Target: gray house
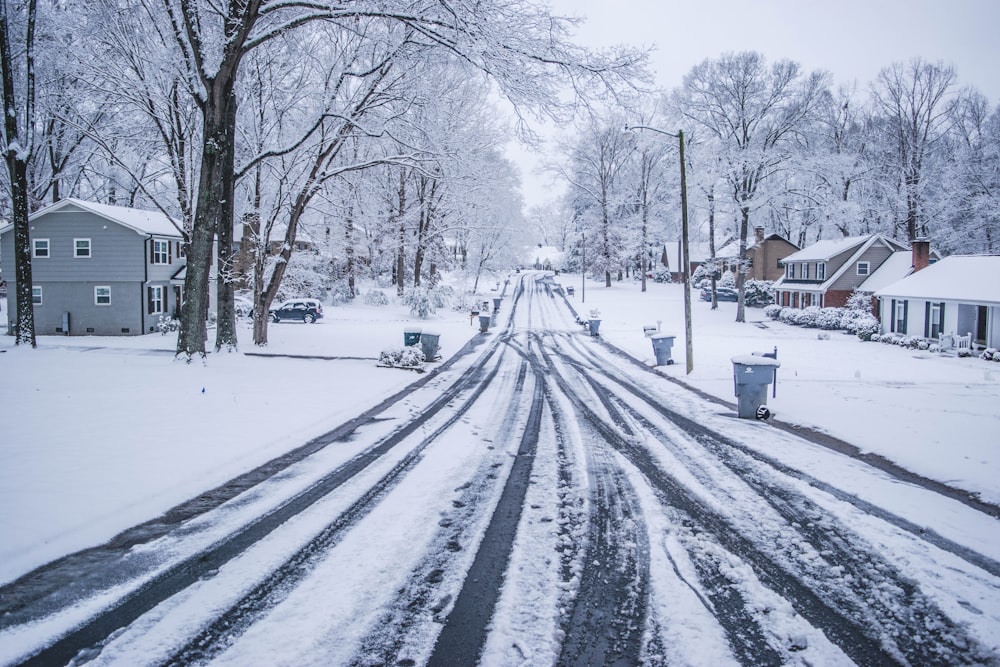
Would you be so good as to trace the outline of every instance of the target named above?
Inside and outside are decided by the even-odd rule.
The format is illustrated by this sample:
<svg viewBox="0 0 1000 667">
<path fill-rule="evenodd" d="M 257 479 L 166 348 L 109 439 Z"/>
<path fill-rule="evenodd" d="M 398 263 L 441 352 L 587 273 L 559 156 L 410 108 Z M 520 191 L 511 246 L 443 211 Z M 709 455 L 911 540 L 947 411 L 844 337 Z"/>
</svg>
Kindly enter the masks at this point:
<svg viewBox="0 0 1000 667">
<path fill-rule="evenodd" d="M 781 262 L 785 270 L 784 275 L 774 283 L 775 302 L 780 305 L 795 308 L 804 308 L 809 306 L 830 307 L 840 307 L 845 306 L 852 292 L 862 284 L 895 253 L 909 250 L 905 246 L 880 234 L 866 236 L 848 237 L 834 240 L 822 240 L 797 252 L 785 256 Z"/>
<path fill-rule="evenodd" d="M 73 199 L 65 199 L 29 216 L 29 233 L 32 255 L 33 301 L 36 333 L 40 335 L 137 335 L 155 331 L 161 316 L 173 316 L 182 299 L 182 272 L 186 265 L 180 224 L 162 213 L 94 203 Z M 9 321 L 8 330 L 13 331 L 15 301 L 13 224 L 0 228 L 0 263 L 9 282 L 5 315 Z"/>
</svg>

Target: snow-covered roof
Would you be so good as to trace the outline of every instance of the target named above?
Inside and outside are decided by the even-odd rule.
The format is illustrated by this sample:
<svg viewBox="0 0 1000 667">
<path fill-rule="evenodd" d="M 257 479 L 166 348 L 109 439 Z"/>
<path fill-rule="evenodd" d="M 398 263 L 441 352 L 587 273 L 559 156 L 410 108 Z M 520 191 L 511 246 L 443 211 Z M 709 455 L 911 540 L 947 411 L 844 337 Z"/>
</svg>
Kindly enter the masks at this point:
<svg viewBox="0 0 1000 667">
<path fill-rule="evenodd" d="M 799 262 L 828 260 L 868 241 L 871 237 L 869 234 L 864 236 L 846 237 L 839 239 L 833 239 L 821 240 L 803 249 L 784 258 L 783 262 Z"/>
<path fill-rule="evenodd" d="M 77 199 L 67 198 L 38 211 L 30 216 L 28 220 L 34 220 L 41 216 L 74 207 L 105 218 L 131 229 L 140 234 L 180 237 L 182 227 L 181 223 L 173 220 L 161 212 L 102 204 Z"/>
<path fill-rule="evenodd" d="M 891 284 L 875 292 L 877 297 L 911 298 L 943 301 L 950 300 L 959 300 L 964 302 L 986 304 L 1000 304 L 1000 255 L 954 255 L 945 258 L 921 270 Z"/>
<path fill-rule="evenodd" d="M 891 255 L 859 286 L 859 290 L 867 292 L 875 292 L 907 276 L 912 272 L 913 260 L 913 253 L 909 251 L 897 251 Z"/>
</svg>

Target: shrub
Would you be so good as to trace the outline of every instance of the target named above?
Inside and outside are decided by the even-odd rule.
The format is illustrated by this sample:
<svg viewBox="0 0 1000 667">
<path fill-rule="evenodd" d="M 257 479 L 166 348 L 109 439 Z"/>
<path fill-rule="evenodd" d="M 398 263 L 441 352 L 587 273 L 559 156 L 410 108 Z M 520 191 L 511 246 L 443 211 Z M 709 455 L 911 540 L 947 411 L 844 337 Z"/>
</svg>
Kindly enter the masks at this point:
<svg viewBox="0 0 1000 667">
<path fill-rule="evenodd" d="M 844 328 L 842 325 L 843 315 L 843 309 L 831 307 L 821 308 L 816 317 L 816 326 L 825 330 L 834 330 Z"/>
<path fill-rule="evenodd" d="M 347 303 L 354 298 L 347 280 L 340 280 L 333 284 L 330 290 L 329 297 L 331 304 L 335 305 Z"/>
<path fill-rule="evenodd" d="M 657 283 L 672 283 L 672 275 L 668 268 L 664 267 L 660 267 L 652 272 L 652 279 Z"/>
<path fill-rule="evenodd" d="M 411 315 L 420 319 L 426 319 L 435 312 L 435 308 L 427 290 L 422 287 L 415 287 L 406 291 L 402 298 L 402 303 L 410 308 Z"/>
<path fill-rule="evenodd" d="M 867 319 L 861 318 L 856 319 L 855 332 L 860 340 L 865 341 L 878 340 L 880 326 L 877 320 L 874 316 L 869 315 Z"/>
<path fill-rule="evenodd" d="M 180 323 L 178 319 L 169 317 L 164 315 L 161 315 L 156 326 L 161 335 L 165 335 L 169 332 L 179 331 Z"/>
<path fill-rule="evenodd" d="M 391 367 L 402 367 L 417 368 L 422 367 L 424 360 L 424 355 L 420 348 L 413 346 L 407 346 L 402 348 L 390 348 L 381 352 L 379 360 L 379 365 Z"/>
<path fill-rule="evenodd" d="M 746 306 L 757 307 L 763 307 L 773 303 L 772 283 L 769 281 L 762 281 L 751 279 L 745 282 L 744 289 L 744 302 Z"/>
<path fill-rule="evenodd" d="M 773 320 L 777 320 L 782 312 L 782 306 L 775 304 L 771 304 L 764 307 L 764 315 Z"/>
<path fill-rule="evenodd" d="M 363 304 L 371 306 L 387 306 L 390 302 L 389 298 L 385 294 L 385 293 L 378 289 L 371 289 L 362 295 Z"/>
<path fill-rule="evenodd" d="M 452 302 L 454 295 L 454 290 L 450 286 L 442 285 L 438 285 L 428 290 L 428 295 L 434 309 L 443 308 L 447 307 Z"/>
<path fill-rule="evenodd" d="M 984 360 L 990 361 L 991 360 L 996 361 L 1000 361 L 1000 352 L 995 348 L 987 348 L 980 354 L 980 358 Z"/>
</svg>

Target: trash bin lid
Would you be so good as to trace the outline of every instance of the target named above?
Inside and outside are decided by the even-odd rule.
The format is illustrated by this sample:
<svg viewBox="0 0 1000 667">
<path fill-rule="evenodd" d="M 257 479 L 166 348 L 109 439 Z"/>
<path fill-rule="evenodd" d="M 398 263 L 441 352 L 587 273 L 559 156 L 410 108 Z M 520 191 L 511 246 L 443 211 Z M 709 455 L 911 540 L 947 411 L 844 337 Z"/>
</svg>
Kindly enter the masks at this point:
<svg viewBox="0 0 1000 667">
<path fill-rule="evenodd" d="M 439 337 L 440 333 L 436 331 L 427 330 L 422 332 L 422 335 L 427 336 L 435 336 Z"/>
<path fill-rule="evenodd" d="M 406 327 L 408 328 L 404 328 L 404 333 L 409 334 L 418 334 L 422 332 L 422 329 L 417 327 Z"/>
<path fill-rule="evenodd" d="M 678 337 L 674 334 L 668 333 L 655 333 L 657 334 L 652 334 L 649 338 L 658 340 L 663 339 L 670 338 L 672 339 Z"/>
<path fill-rule="evenodd" d="M 751 355 L 739 355 L 731 358 L 732 363 L 735 364 L 747 366 L 780 367 L 780 362 L 776 359 L 768 357 L 764 357 L 750 354 Z"/>
</svg>

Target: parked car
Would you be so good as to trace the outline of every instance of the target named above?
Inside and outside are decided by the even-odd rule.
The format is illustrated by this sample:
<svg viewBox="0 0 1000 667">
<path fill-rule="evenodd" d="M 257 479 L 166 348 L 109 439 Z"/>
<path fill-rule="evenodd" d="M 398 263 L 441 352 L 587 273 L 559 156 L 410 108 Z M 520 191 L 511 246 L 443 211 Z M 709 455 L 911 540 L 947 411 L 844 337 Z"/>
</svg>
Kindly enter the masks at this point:
<svg viewBox="0 0 1000 667">
<path fill-rule="evenodd" d="M 294 299 L 283 302 L 280 306 L 270 309 L 269 314 L 271 321 L 276 323 L 285 320 L 298 320 L 310 324 L 323 317 L 323 313 L 322 306 L 318 300 L 314 299 Z"/>
<path fill-rule="evenodd" d="M 721 287 L 716 287 L 716 296 L 718 301 L 738 301 L 738 293 L 736 289 Z M 711 288 L 703 288 L 700 294 L 700 298 L 705 301 L 712 301 L 712 295 Z"/>
</svg>

